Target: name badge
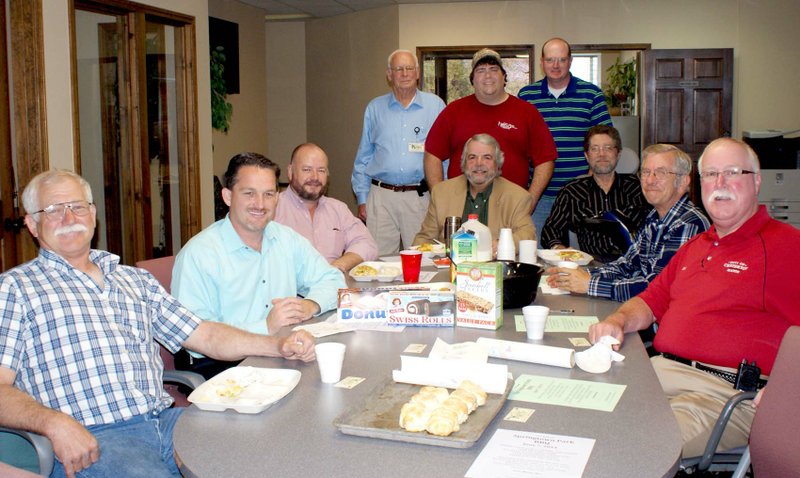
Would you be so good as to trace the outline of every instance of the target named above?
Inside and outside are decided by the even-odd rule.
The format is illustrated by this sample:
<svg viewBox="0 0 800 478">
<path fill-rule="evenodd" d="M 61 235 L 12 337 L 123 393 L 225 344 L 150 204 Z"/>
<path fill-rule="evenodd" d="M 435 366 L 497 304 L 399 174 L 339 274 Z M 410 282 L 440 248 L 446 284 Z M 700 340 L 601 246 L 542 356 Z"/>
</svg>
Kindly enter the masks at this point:
<svg viewBox="0 0 800 478">
<path fill-rule="evenodd" d="M 409 143 L 408 146 L 408 151 L 412 153 L 424 153 L 424 143 Z"/>
</svg>

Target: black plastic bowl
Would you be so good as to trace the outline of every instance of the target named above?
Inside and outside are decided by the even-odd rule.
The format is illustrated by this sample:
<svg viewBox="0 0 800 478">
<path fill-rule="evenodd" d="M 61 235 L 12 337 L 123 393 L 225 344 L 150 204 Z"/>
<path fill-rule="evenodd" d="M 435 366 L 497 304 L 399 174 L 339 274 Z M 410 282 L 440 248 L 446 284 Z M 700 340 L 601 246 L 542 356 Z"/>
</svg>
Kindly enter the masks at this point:
<svg viewBox="0 0 800 478">
<path fill-rule="evenodd" d="M 519 308 L 529 305 L 535 300 L 538 288 L 539 281 L 544 270 L 541 266 L 524 263 L 508 261 L 497 261 L 503 263 L 503 305 L 505 309 L 514 308 Z"/>
</svg>

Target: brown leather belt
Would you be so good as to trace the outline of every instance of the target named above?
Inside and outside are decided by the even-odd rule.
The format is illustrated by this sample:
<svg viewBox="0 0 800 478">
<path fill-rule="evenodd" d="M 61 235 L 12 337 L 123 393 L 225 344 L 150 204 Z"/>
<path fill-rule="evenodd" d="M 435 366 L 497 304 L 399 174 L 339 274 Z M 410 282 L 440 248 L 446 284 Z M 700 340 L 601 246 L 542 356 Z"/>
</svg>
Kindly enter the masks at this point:
<svg viewBox="0 0 800 478">
<path fill-rule="evenodd" d="M 667 353 L 662 353 L 663 357 L 695 368 L 723 379 L 734 385 L 736 384 L 737 373 L 706 365 L 702 363 L 671 354 Z M 762 388 L 767 384 L 767 380 L 764 378 L 760 378 L 758 382 L 758 389 Z"/>
<path fill-rule="evenodd" d="M 389 184 L 372 178 L 371 182 L 372 184 L 382 188 L 397 192 L 417 191 L 419 189 L 419 185 L 395 185 Z"/>
</svg>

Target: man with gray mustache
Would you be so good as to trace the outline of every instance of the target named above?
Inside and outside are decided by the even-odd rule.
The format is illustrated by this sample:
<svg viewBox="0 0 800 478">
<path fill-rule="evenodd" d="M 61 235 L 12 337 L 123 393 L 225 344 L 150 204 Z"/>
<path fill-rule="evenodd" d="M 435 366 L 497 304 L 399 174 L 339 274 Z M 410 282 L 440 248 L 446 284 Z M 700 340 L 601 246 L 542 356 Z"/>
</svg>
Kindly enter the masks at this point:
<svg viewBox="0 0 800 478">
<path fill-rule="evenodd" d="M 53 170 L 36 175 L 22 192 L 26 226 L 40 244 L 38 257 L 0 275 L 0 425 L 45 435 L 51 441 L 57 461 L 51 476 L 95 478 L 115 476 L 181 477 L 173 455 L 172 431 L 182 409 L 170 407 L 172 399 L 162 388 L 163 365 L 159 353 L 159 343 L 174 352 L 183 347 L 226 361 L 239 360 L 252 354 L 310 361 L 315 357 L 313 336 L 301 331 L 282 338 L 253 334 L 227 325 L 202 320 L 169 295 L 149 272 L 120 264 L 118 255 L 90 248 L 97 218 L 90 185 L 74 172 Z"/>
<path fill-rule="evenodd" d="M 794 277 L 800 267 L 800 230 L 769 217 L 764 206 L 757 203 L 761 181 L 759 159 L 747 144 L 733 138 L 721 138 L 709 143 L 698 163 L 703 203 L 712 222 L 712 228 L 696 236 L 681 247 L 667 266 L 640 295 L 626 302 L 603 321 L 590 327 L 590 341 L 595 342 L 602 336 L 610 335 L 622 341 L 625 334 L 649 327 L 655 322 L 659 325 L 653 347 L 663 355 L 650 359 L 677 419 L 683 440 L 683 457 L 694 457 L 702 454 L 714 423 L 726 401 L 740 390 L 759 389 L 765 385 L 783 335 L 791 325 L 800 325 L 800 298 Z M 746 445 L 754 412 L 754 407 L 738 406 L 720 441 L 720 451 Z M 743 384 L 737 370 L 743 359 L 761 369 L 751 371 L 752 383 Z"/>
</svg>

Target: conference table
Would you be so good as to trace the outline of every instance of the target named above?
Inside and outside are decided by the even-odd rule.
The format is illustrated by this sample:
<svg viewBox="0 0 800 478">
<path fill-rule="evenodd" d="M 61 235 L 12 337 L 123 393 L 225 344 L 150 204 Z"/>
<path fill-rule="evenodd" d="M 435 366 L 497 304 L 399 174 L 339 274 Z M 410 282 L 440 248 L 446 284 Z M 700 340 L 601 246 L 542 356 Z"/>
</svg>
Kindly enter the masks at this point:
<svg viewBox="0 0 800 478">
<path fill-rule="evenodd" d="M 347 346 L 342 375 L 366 378 L 352 390 L 321 383 L 317 364 L 274 358 L 251 357 L 242 362 L 244 366 L 297 369 L 302 375 L 300 381 L 291 393 L 260 414 L 240 414 L 231 410 L 223 412 L 203 411 L 192 405 L 183 412 L 174 431 L 175 449 L 182 463 L 181 472 L 188 477 L 258 477 L 265 476 L 298 477 L 463 477 L 497 429 L 506 429 L 596 439 L 582 477 L 645 478 L 675 476 L 680 458 L 681 440 L 676 420 L 661 389 L 638 334 L 628 334 L 620 351 L 626 358 L 602 374 L 590 374 L 581 370 L 490 358 L 489 363 L 505 363 L 515 378 L 523 374 L 626 385 L 625 390 L 612 412 L 508 400 L 474 446 L 461 449 L 402 442 L 342 434 L 334 424 L 335 419 L 351 408 L 362 403 L 400 367 L 400 357 L 409 344 L 426 344 L 425 357 L 438 337 L 451 344 L 472 341 L 485 337 L 523 342 L 527 340 L 525 333 L 516 331 L 514 317 L 520 310 L 504 310 L 504 325 L 497 331 L 458 327 L 406 327 L 403 332 L 355 331 L 320 338 L 318 342 L 341 342 Z M 619 305 L 615 302 L 578 295 L 543 295 L 540 290 L 534 303 L 547 306 L 554 310 L 574 310 L 575 315 L 605 317 Z M 547 332 L 540 344 L 573 348 L 568 339 L 582 334 Z M 508 421 L 504 418 L 514 406 L 536 410 L 527 422 Z"/>
</svg>

